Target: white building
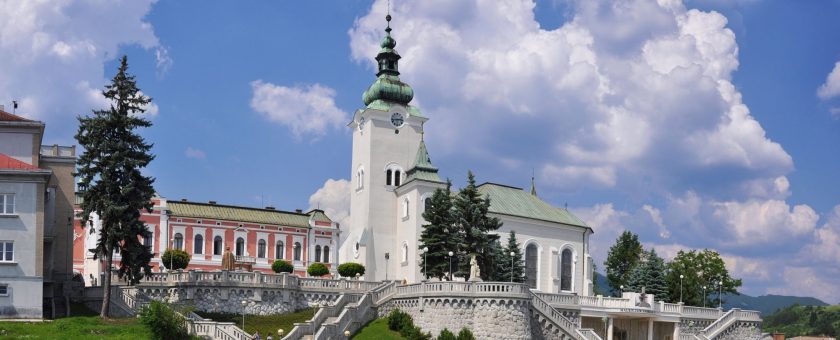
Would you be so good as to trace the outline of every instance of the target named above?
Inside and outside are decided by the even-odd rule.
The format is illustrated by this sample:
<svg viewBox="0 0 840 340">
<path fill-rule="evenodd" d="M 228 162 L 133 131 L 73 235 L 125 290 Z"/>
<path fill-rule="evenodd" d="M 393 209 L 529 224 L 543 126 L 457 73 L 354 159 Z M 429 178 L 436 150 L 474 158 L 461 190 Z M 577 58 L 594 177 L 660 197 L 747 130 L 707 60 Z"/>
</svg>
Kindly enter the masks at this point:
<svg viewBox="0 0 840 340">
<path fill-rule="evenodd" d="M 363 94 L 365 108 L 357 110 L 348 126 L 353 129 L 351 202 L 349 234 L 339 251 L 340 262 L 359 262 L 367 267 L 366 279 L 404 279 L 410 282 L 419 282 L 422 276 L 418 264 L 421 255 L 418 250 L 418 241 L 424 222 L 422 215 L 426 201 L 436 189 L 446 187 L 430 160 L 423 138 L 423 125 L 428 119 L 416 107 L 409 105 L 413 97 L 413 89 L 399 79 L 398 63 L 400 56 L 394 48 L 396 44 L 388 27 L 376 59 L 378 63 L 377 79 Z M 592 268 L 588 242 L 593 230 L 567 210 L 553 207 L 537 197 L 533 185 L 530 193 L 518 188 L 497 184 L 487 183 L 479 186 L 480 192 L 491 199 L 490 213 L 504 223 L 499 232 L 505 245 L 508 232 L 514 229 L 525 253 L 526 280 L 533 288 L 548 292 L 572 292 L 584 295 L 592 294 Z"/>
</svg>

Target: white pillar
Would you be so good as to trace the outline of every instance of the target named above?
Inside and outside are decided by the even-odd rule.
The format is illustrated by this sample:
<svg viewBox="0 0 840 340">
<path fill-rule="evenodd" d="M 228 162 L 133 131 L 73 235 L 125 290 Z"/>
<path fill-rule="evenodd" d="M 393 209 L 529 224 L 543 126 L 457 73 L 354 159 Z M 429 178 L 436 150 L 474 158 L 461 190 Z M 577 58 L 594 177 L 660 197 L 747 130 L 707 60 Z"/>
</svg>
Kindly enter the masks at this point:
<svg viewBox="0 0 840 340">
<path fill-rule="evenodd" d="M 613 340 L 613 318 L 609 317 L 608 321 L 607 340 Z"/>
<path fill-rule="evenodd" d="M 653 340 L 654 322 L 654 321 L 652 318 L 648 320 L 648 324 L 647 339 L 649 340 Z"/>
<path fill-rule="evenodd" d="M 678 321 L 674 323 L 674 328 L 673 335 L 672 339 L 677 340 L 679 339 L 680 333 L 680 322 Z"/>
</svg>

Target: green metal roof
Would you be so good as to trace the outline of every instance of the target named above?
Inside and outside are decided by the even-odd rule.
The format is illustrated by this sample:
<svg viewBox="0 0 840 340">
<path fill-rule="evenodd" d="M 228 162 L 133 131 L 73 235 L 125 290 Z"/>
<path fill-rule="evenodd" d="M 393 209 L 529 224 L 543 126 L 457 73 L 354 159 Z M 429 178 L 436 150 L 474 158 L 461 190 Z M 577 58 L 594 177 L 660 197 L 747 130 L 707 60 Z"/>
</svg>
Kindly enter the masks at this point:
<svg viewBox="0 0 840 340">
<path fill-rule="evenodd" d="M 518 188 L 491 183 L 484 183 L 477 187 L 481 194 L 490 198 L 490 212 L 501 214 L 541 220 L 558 223 L 582 227 L 589 228 L 584 222 L 566 209 L 556 208 L 538 198 L 538 197 Z"/>
<path fill-rule="evenodd" d="M 407 172 L 406 184 L 412 180 L 417 179 L 435 182 L 442 182 L 437 173 L 439 169 L 433 165 L 427 151 L 424 140 L 422 138 L 415 158 L 414 165 Z"/>
<path fill-rule="evenodd" d="M 250 222 L 254 223 L 284 226 L 303 227 L 308 227 L 311 215 L 317 221 L 328 222 L 332 221 L 320 210 L 313 210 L 308 213 L 300 213 L 266 209 L 223 205 L 192 202 L 177 201 L 168 201 L 167 208 L 174 216 L 209 219 Z"/>
</svg>

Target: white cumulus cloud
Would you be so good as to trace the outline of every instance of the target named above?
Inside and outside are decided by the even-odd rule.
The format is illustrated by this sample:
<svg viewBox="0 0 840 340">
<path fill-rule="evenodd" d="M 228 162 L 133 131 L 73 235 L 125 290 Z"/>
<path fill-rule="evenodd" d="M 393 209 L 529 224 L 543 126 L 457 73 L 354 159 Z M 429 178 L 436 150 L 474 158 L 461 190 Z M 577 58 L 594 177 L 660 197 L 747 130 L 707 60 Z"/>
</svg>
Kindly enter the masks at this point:
<svg viewBox="0 0 840 340">
<path fill-rule="evenodd" d="M 271 121 L 280 123 L 288 127 L 297 139 L 309 134 L 315 138 L 325 135 L 329 128 L 336 129 L 342 126 L 348 118 L 348 114 L 337 107 L 334 99 L 336 94 L 335 90 L 318 84 L 287 87 L 264 82 L 260 79 L 250 83 L 253 93 L 250 104 L 252 109 L 262 114 Z"/>
<path fill-rule="evenodd" d="M 825 82 L 818 88 L 817 93 L 818 96 L 823 99 L 828 99 L 840 95 L 840 60 L 834 66 L 832 70 L 827 76 Z"/>
<path fill-rule="evenodd" d="M 347 237 L 349 232 L 350 200 L 351 185 L 349 181 L 344 179 L 328 179 L 323 186 L 309 197 L 309 209 L 320 209 L 324 211 L 326 215 L 334 221 L 339 223 L 341 229 L 343 230 L 339 244 L 343 244 L 343 240 Z"/>
<path fill-rule="evenodd" d="M 184 153 L 187 158 L 198 159 L 205 159 L 206 157 L 206 153 L 202 150 L 191 147 L 187 147 L 187 148 Z"/>
</svg>

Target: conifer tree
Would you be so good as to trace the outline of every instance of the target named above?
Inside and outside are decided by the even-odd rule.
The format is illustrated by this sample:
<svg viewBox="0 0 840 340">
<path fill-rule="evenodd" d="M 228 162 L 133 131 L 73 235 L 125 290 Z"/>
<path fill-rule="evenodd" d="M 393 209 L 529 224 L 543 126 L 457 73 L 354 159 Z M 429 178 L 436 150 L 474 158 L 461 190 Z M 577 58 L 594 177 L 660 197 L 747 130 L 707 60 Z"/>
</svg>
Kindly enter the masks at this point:
<svg viewBox="0 0 840 340">
<path fill-rule="evenodd" d="M 524 268 L 522 251 L 520 245 L 517 240 L 515 231 L 511 231 L 509 234 L 508 241 L 506 246 L 497 257 L 497 272 L 496 281 L 507 282 L 524 282 Z M 513 253 L 513 258 L 509 255 Z M 511 281 L 511 275 L 513 278 Z"/>
<path fill-rule="evenodd" d="M 141 170 L 155 158 L 150 152 L 152 145 L 146 142 L 134 129 L 152 126 L 151 122 L 139 116 L 152 99 L 142 95 L 136 84 L 135 78 L 127 73 L 127 58 L 123 56 L 117 73 L 102 93 L 111 102 L 110 109 L 94 110 L 92 116 L 78 117 L 80 126 L 75 137 L 84 150 L 77 162 L 78 172 L 73 175 L 79 177 L 80 193 L 82 198 L 80 218 L 85 226 L 94 213 L 102 222 L 97 245 L 92 251 L 96 258 L 104 258 L 107 270 L 103 282 L 103 301 L 100 316 L 107 319 L 110 299 L 111 269 L 115 249 L 119 249 L 121 256 L 120 267 L 118 273 L 120 277 L 126 276 L 134 284 L 144 275 L 151 272 L 149 262 L 152 256 L 150 247 L 144 246 L 140 240 L 149 231 L 140 219 L 141 209 L 152 211 L 153 183 L 155 179 L 142 175 Z"/>
<path fill-rule="evenodd" d="M 493 268 L 493 262 L 496 260 L 492 245 L 500 236 L 494 233 L 503 224 L 496 218 L 487 216 L 490 205 L 490 198 L 482 198 L 475 184 L 474 175 L 469 170 L 467 186 L 460 191 L 453 202 L 453 208 L 454 224 L 462 235 L 461 254 L 462 258 L 468 259 L 471 254 L 476 254 L 478 264 L 481 269 L 482 279 L 487 280 L 491 279 L 489 270 Z M 459 275 L 469 279 L 470 266 L 469 261 L 465 260 L 459 263 Z"/>
<path fill-rule="evenodd" d="M 618 294 L 622 285 L 627 286 L 630 274 L 639 261 L 642 253 L 643 249 L 637 235 L 629 231 L 624 231 L 619 237 L 609 251 L 605 263 L 607 280 L 613 294 Z"/>
<path fill-rule="evenodd" d="M 670 301 L 668 294 L 668 289 L 665 277 L 666 267 L 664 260 L 656 254 L 655 249 L 643 253 L 641 262 L 634 267 L 629 278 L 625 291 L 641 292 L 643 286 L 647 294 L 653 294 L 657 300 Z"/>
<path fill-rule="evenodd" d="M 448 180 L 445 190 L 437 189 L 431 198 L 431 202 L 426 207 L 423 217 L 427 223 L 423 225 L 418 249 L 428 248 L 428 253 L 420 257 L 419 263 L 421 272 L 427 277 L 435 277 L 442 280 L 449 270 L 449 262 L 448 251 L 459 254 L 460 234 L 453 225 L 451 194 L 450 188 L 451 184 Z M 457 263 L 453 257 L 453 265 L 457 267 Z"/>
</svg>

